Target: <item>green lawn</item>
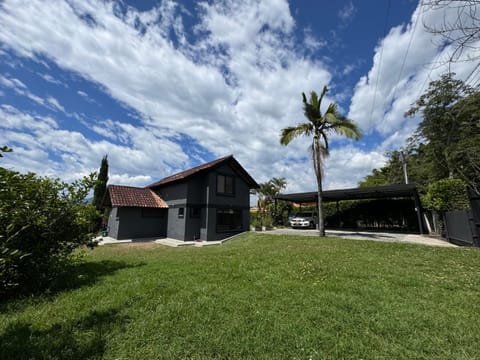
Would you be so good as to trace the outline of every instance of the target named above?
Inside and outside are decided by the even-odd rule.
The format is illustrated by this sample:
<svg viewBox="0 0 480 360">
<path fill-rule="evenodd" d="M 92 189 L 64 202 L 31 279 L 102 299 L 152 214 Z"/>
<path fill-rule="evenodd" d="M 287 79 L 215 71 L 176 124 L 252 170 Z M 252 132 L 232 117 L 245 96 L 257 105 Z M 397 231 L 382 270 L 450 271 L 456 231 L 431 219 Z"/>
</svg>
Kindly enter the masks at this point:
<svg viewBox="0 0 480 360">
<path fill-rule="evenodd" d="M 424 246 L 310 237 L 285 237 L 254 234 L 245 234 L 221 246 L 198 248 L 168 248 L 160 245 L 140 246 L 104 246 L 87 253 L 86 262 L 73 269 L 66 287 L 55 293 L 0 304 L 0 359 L 62 358 L 67 359 L 105 358 L 110 359 L 208 359 L 212 358 L 291 359 L 336 359 L 340 358 L 369 359 L 480 359 L 480 253 L 478 249 L 428 247 Z"/>
</svg>

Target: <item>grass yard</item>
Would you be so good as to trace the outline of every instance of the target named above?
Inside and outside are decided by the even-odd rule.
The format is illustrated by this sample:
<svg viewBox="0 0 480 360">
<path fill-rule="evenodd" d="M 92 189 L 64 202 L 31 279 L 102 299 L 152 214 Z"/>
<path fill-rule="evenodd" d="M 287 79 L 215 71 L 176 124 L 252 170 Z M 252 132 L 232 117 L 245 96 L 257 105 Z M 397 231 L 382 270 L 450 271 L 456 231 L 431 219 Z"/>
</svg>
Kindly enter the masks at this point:
<svg viewBox="0 0 480 360">
<path fill-rule="evenodd" d="M 121 245 L 100 247 L 87 253 L 86 262 L 73 268 L 66 287 L 55 293 L 0 304 L 0 359 L 6 359 L 182 359 L 240 358 L 261 359 L 335 359 L 341 358 L 372 359 L 480 359 L 480 253 L 478 249 L 437 247 L 324 238 L 245 234 L 222 246 L 198 248 L 169 248 L 158 245 Z"/>
</svg>

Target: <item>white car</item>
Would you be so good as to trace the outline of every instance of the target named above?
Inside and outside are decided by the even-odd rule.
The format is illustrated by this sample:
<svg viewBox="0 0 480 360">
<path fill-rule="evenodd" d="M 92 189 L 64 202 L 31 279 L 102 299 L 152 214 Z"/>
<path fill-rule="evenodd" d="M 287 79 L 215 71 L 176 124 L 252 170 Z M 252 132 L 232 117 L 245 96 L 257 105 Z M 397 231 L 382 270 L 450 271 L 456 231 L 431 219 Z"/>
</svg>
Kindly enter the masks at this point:
<svg viewBox="0 0 480 360">
<path fill-rule="evenodd" d="M 317 220 L 317 215 L 312 212 L 301 212 L 292 217 L 290 221 L 290 226 L 293 228 L 316 228 Z"/>
</svg>

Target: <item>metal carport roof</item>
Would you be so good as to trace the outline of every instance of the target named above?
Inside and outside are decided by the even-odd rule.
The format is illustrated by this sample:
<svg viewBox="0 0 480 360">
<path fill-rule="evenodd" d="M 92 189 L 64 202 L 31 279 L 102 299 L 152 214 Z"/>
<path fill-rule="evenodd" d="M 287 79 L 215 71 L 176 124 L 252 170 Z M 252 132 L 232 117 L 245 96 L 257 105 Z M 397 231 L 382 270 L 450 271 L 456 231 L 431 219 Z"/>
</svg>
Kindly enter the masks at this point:
<svg viewBox="0 0 480 360">
<path fill-rule="evenodd" d="M 323 202 L 329 202 L 345 200 L 375 199 L 396 198 L 413 198 L 415 205 L 420 234 L 423 234 L 422 213 L 421 205 L 416 186 L 415 184 L 394 184 L 390 185 L 373 187 L 364 187 L 333 190 L 327 190 L 322 192 Z M 298 203 L 308 203 L 317 202 L 318 195 L 316 191 L 314 192 L 310 192 L 286 194 L 278 194 L 274 199 L 290 201 Z"/>
<path fill-rule="evenodd" d="M 395 184 L 386 186 L 351 188 L 347 189 L 327 190 L 322 192 L 324 202 L 328 202 L 346 200 L 371 199 L 396 198 L 407 197 L 417 197 L 418 195 L 415 184 Z M 279 200 L 284 200 L 299 203 L 309 203 L 317 201 L 317 191 L 311 192 L 285 194 L 278 194 L 275 198 Z"/>
</svg>

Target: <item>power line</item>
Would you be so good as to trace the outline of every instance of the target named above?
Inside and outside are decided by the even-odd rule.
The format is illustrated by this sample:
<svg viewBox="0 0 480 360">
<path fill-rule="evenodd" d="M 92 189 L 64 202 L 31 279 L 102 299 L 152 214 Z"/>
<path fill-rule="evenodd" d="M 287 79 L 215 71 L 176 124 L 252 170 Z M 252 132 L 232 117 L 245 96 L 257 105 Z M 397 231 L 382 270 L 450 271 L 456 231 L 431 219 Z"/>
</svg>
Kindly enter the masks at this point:
<svg viewBox="0 0 480 360">
<path fill-rule="evenodd" d="M 470 78 L 480 67 L 480 63 L 478 63 L 475 68 L 471 71 L 469 75 L 465 78 L 464 83 L 467 84 Z"/>
<path fill-rule="evenodd" d="M 420 19 L 420 15 L 419 13 L 415 20 L 410 37 L 406 52 L 405 53 L 400 70 L 397 78 L 397 82 L 395 83 L 399 84 L 406 62 L 413 39 L 416 29 L 418 22 L 419 17 Z M 392 93 L 392 98 L 396 91 L 396 87 L 395 90 L 393 94 Z"/>
<path fill-rule="evenodd" d="M 427 74 L 421 87 L 420 87 L 416 97 L 414 98 L 417 99 L 421 96 L 424 89 L 426 85 L 428 80 L 432 81 L 432 80 L 430 76 L 435 68 L 439 68 L 439 66 L 436 67 L 435 65 L 437 62 L 437 60 L 442 53 L 440 52 L 438 52 L 431 63 L 431 65 L 428 74 Z"/>
<path fill-rule="evenodd" d="M 375 107 L 376 97 L 378 86 L 379 78 L 380 78 L 383 53 L 384 46 L 382 45 L 381 49 L 380 50 L 379 62 L 379 66 L 377 78 L 375 84 L 374 96 L 370 113 L 368 125 L 368 128 L 370 128 L 373 115 L 374 107 Z M 391 2 L 391 0 L 389 0 L 387 6 L 386 16 L 384 28 L 384 32 L 383 39 L 385 39 L 387 31 L 389 17 Z"/>
</svg>

